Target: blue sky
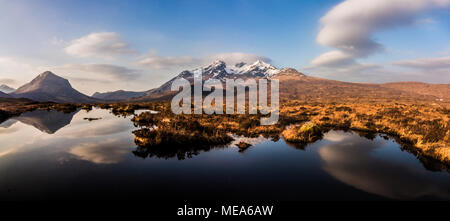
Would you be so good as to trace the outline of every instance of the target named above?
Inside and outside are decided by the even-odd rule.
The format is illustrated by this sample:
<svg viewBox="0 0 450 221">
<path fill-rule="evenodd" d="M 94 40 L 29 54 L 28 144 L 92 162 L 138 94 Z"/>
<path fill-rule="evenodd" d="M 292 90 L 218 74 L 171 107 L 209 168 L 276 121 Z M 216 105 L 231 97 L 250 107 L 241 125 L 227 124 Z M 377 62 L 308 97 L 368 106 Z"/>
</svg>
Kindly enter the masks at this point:
<svg viewBox="0 0 450 221">
<path fill-rule="evenodd" d="M 378 1 L 358 0 L 364 4 L 351 0 L 344 1 L 332 0 L 310 1 L 267 0 L 203 1 L 199 0 L 129 1 L 58 1 L 54 0 L 14 1 L 0 0 L 0 82 L 18 87 L 46 69 L 68 78 L 75 87 L 88 94 L 98 91 L 109 91 L 121 89 L 134 90 L 147 90 L 157 86 L 183 70 L 204 65 L 220 55 L 226 60 L 235 61 L 236 56 L 250 62 L 255 59 L 265 59 L 278 67 L 293 67 L 310 75 L 346 81 L 363 82 L 408 81 L 424 81 L 438 83 L 450 83 L 450 0 L 382 0 Z"/>
</svg>

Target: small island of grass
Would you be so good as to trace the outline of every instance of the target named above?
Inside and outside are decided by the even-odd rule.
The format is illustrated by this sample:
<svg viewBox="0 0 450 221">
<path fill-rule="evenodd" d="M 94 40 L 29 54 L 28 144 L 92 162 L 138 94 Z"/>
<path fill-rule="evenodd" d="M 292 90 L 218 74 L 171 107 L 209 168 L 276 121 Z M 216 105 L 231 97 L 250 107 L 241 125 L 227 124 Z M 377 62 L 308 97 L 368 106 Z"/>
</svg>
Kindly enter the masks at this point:
<svg viewBox="0 0 450 221">
<path fill-rule="evenodd" d="M 282 134 L 285 140 L 289 142 L 296 143 L 311 143 L 321 139 L 323 136 L 322 130 L 315 124 L 311 122 L 307 122 L 300 126 L 294 126 L 283 131 Z"/>
</svg>

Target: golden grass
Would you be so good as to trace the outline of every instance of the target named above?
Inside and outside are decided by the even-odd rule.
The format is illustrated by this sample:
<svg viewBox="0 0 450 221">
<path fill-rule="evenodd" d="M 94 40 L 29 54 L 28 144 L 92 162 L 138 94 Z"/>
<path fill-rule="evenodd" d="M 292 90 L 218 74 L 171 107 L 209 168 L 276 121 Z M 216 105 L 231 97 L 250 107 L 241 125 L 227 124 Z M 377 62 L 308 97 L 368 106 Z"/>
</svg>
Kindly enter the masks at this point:
<svg viewBox="0 0 450 221">
<path fill-rule="evenodd" d="M 314 136 L 300 137 L 301 132 L 299 127 L 285 130 L 289 125 L 300 125 L 306 122 L 311 122 L 323 130 L 336 129 L 354 130 L 364 132 L 387 134 L 396 138 L 399 143 L 406 144 L 414 148 L 414 152 L 422 156 L 433 158 L 450 166 L 450 110 L 447 104 L 399 102 L 380 102 L 376 100 L 364 101 L 366 102 L 356 101 L 350 103 L 346 101 L 325 102 L 317 101 L 312 102 L 294 101 L 282 103 L 280 110 L 280 120 L 276 125 L 266 126 L 259 125 L 260 115 L 175 115 L 170 112 L 170 103 L 159 103 L 157 109 L 161 114 L 136 117 L 143 125 L 167 123 L 180 126 L 180 122 L 187 124 L 196 122 L 203 126 L 212 128 L 219 133 L 233 133 L 250 137 L 262 136 L 277 139 L 281 134 L 288 141 L 296 142 L 312 140 Z"/>
<path fill-rule="evenodd" d="M 286 141 L 290 142 L 299 143 L 310 143 L 318 140 L 322 138 L 323 134 L 320 128 L 314 123 L 311 122 L 307 122 L 300 126 L 294 126 L 287 129 L 282 132 L 283 137 Z"/>
<path fill-rule="evenodd" d="M 111 109 L 114 114 L 123 115 L 133 114 L 135 109 L 146 109 L 159 111 L 159 114 L 144 113 L 133 118 L 135 124 L 146 126 L 155 125 L 159 128 L 158 132 L 144 132 L 138 136 L 137 143 L 143 143 L 146 136 L 151 137 L 153 133 L 162 139 L 160 143 L 171 142 L 167 137 L 191 142 L 216 143 L 225 142 L 229 140 L 223 136 L 229 133 L 250 137 L 256 137 L 262 135 L 269 138 L 278 139 L 281 134 L 288 140 L 298 134 L 294 131 L 284 130 L 291 125 L 300 125 L 306 122 L 313 123 L 325 131 L 329 129 L 347 129 L 366 132 L 387 134 L 397 138 L 399 142 L 408 144 L 414 148 L 414 152 L 422 156 L 432 158 L 444 163 L 450 166 L 450 103 L 441 103 L 411 101 L 367 100 L 341 100 L 325 101 L 321 99 L 303 101 L 299 99 L 281 103 L 280 112 L 280 120 L 276 125 L 266 126 L 259 125 L 260 115 L 174 115 L 170 109 L 170 103 L 164 102 L 142 103 L 124 103 L 96 104 L 97 107 Z M 38 110 L 56 110 L 66 112 L 70 112 L 79 108 L 88 110 L 93 106 L 86 104 L 62 104 L 48 103 L 22 102 L 20 103 L 0 103 L 0 118 L 4 119 L 27 111 Z M 192 125 L 196 125 L 195 129 Z"/>
<path fill-rule="evenodd" d="M 444 106 L 422 103 L 423 104 L 400 103 L 380 103 L 362 102 L 350 104 L 346 103 L 311 103 L 313 104 L 292 102 L 284 104 L 281 111 L 283 115 L 291 118 L 298 119 L 305 115 L 308 120 L 322 127 L 339 128 L 382 133 L 397 136 L 401 141 L 410 143 L 424 155 L 438 160 L 445 163 L 450 164 L 450 113 L 448 108 Z"/>
</svg>

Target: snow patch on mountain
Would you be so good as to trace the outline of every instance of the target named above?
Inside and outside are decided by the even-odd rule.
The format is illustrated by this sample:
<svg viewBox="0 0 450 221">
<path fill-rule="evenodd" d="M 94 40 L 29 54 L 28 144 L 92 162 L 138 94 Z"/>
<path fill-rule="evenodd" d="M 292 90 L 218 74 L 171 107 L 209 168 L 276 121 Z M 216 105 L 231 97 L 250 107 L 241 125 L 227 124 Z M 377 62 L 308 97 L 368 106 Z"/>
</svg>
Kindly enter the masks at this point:
<svg viewBox="0 0 450 221">
<path fill-rule="evenodd" d="M 226 79 L 234 79 L 243 77 L 252 78 L 268 78 L 272 77 L 281 71 L 274 66 L 263 61 L 259 60 L 251 64 L 247 64 L 243 62 L 238 63 L 233 66 L 229 67 L 225 62 L 220 60 L 215 60 L 212 64 L 199 68 L 189 71 L 184 71 L 180 73 L 177 77 L 189 78 L 196 77 L 202 75 L 203 79 L 209 79 L 209 78 L 222 80 L 223 81 Z"/>
</svg>

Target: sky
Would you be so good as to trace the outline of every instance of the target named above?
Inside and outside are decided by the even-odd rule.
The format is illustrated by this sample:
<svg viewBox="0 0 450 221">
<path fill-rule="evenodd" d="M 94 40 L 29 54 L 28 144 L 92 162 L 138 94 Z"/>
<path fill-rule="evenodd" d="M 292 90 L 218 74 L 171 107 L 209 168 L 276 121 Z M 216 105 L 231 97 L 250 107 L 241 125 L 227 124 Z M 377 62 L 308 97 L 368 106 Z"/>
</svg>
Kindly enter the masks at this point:
<svg viewBox="0 0 450 221">
<path fill-rule="evenodd" d="M 419 81 L 431 83 L 450 83 L 450 0 L 324 0 L 308 1 L 286 0 L 182 0 L 140 1 L 28 0 L 0 0 L 0 82 L 16 88 L 28 82 L 42 72 L 49 70 L 69 80 L 74 88 L 89 95 L 93 93 L 120 90 L 144 91 L 157 87 L 182 71 L 204 66 L 218 59 L 223 60 L 230 66 L 240 61 L 249 63 L 259 60 L 269 62 L 279 68 L 289 67 L 294 68 L 308 75 L 344 81 L 380 83 L 395 81 Z"/>
</svg>

